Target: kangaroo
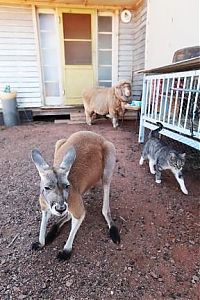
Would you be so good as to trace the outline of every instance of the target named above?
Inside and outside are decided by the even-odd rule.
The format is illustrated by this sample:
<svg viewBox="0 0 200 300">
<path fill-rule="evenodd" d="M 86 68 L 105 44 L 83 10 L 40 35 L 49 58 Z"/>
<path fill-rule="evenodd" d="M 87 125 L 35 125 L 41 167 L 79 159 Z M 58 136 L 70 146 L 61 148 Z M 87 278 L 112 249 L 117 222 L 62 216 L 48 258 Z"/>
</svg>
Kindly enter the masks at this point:
<svg viewBox="0 0 200 300">
<path fill-rule="evenodd" d="M 54 160 L 52 168 L 46 163 L 38 149 L 32 149 L 32 159 L 38 171 L 41 178 L 39 201 L 42 213 L 42 217 L 39 236 L 39 242 L 32 243 L 32 249 L 37 250 L 43 248 L 45 244 L 53 240 L 57 235 L 64 224 L 71 219 L 71 230 L 68 238 L 63 250 L 58 253 L 57 257 L 60 261 L 69 259 L 71 255 L 73 242 L 76 234 L 85 216 L 85 210 L 82 195 L 102 179 L 103 191 L 103 202 L 102 213 L 108 225 L 110 236 L 113 242 L 119 244 L 120 240 L 119 232 L 112 219 L 110 210 L 109 201 L 110 186 L 115 165 L 116 157 L 116 151 L 113 144 L 100 135 L 89 131 L 80 131 L 71 135 L 68 139 L 63 139 L 56 142 L 55 149 Z M 47 223 L 52 214 L 61 218 L 52 228 L 46 236 Z"/>
</svg>

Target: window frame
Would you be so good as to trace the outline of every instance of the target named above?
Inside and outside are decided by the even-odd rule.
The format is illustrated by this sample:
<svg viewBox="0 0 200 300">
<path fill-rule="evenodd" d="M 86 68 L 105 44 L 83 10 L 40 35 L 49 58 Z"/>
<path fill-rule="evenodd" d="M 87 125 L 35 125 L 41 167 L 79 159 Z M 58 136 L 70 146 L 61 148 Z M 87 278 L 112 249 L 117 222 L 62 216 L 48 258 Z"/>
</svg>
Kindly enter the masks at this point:
<svg viewBox="0 0 200 300">
<path fill-rule="evenodd" d="M 44 101 L 43 105 L 48 106 L 54 106 L 63 105 L 64 101 L 63 98 L 63 94 L 62 79 L 61 81 L 62 75 L 61 69 L 60 52 L 60 48 L 59 27 L 59 22 L 56 9 L 40 8 L 36 10 L 37 24 L 38 41 L 39 47 L 40 63 L 40 67 L 42 78 L 41 77 L 42 83 L 42 89 Z M 41 33 L 40 29 L 40 25 L 39 14 L 53 15 L 54 16 L 56 40 L 55 42 L 57 46 L 57 55 L 58 61 L 57 59 L 58 65 L 58 76 L 57 80 L 58 84 L 59 94 L 58 96 L 46 96 L 46 94 L 45 83 L 49 82 L 44 80 L 44 71 L 43 66 L 42 51 L 40 33 Z"/>
</svg>

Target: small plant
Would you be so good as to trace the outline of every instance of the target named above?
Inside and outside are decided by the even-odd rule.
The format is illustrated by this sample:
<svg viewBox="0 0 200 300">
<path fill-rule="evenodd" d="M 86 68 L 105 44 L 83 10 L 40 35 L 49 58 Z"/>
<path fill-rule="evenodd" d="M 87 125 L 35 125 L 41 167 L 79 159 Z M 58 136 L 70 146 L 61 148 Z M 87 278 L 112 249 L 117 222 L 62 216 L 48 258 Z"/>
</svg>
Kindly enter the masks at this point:
<svg viewBox="0 0 200 300">
<path fill-rule="evenodd" d="M 0 91 L 0 99 L 2 100 L 6 100 L 15 99 L 17 94 L 16 91 L 11 91 L 11 89 L 10 85 L 6 85 L 3 91 Z"/>
<path fill-rule="evenodd" d="M 6 85 L 4 91 L 6 93 L 11 93 L 11 90 L 10 85 Z"/>
</svg>

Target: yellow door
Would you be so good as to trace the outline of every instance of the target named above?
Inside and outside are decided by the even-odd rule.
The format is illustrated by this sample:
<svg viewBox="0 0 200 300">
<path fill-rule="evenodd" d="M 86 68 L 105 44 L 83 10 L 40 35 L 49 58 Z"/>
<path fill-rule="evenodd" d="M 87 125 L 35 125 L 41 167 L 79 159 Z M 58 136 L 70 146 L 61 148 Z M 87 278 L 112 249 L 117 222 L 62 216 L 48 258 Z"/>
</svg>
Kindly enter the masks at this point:
<svg viewBox="0 0 200 300">
<path fill-rule="evenodd" d="M 64 101 L 66 105 L 78 104 L 82 104 L 82 100 L 81 96 L 83 89 L 94 86 L 95 55 L 94 55 L 96 47 L 95 44 L 95 21 L 94 23 L 95 15 L 95 11 L 88 10 L 86 11 L 72 9 L 63 11 L 62 10 L 61 16 L 62 36 L 63 60 L 64 70 L 63 72 L 65 96 L 65 101 Z"/>
</svg>

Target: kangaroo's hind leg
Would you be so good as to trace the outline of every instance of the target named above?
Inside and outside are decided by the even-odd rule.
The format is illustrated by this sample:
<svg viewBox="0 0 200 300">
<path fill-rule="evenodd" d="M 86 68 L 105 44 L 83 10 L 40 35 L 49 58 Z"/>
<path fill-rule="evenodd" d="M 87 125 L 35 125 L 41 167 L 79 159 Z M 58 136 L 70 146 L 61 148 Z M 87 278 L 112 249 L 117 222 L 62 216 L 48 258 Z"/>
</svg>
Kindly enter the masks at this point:
<svg viewBox="0 0 200 300">
<path fill-rule="evenodd" d="M 115 148 L 113 144 L 109 142 L 106 142 L 105 149 L 105 157 L 104 164 L 105 162 L 104 168 L 102 181 L 103 183 L 103 202 L 102 213 L 108 225 L 109 229 L 110 236 L 113 242 L 116 243 L 120 243 L 120 236 L 117 228 L 112 219 L 109 202 L 110 190 L 110 186 L 115 165 L 116 157 L 116 153 Z"/>
</svg>

